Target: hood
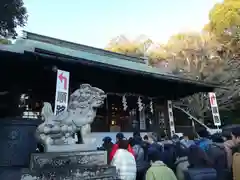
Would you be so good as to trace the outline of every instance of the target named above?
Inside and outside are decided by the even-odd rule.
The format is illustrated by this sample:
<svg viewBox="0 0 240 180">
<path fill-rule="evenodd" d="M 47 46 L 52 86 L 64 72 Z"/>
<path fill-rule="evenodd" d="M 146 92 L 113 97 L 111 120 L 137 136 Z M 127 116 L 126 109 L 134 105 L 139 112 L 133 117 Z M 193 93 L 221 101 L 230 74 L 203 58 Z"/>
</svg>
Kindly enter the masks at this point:
<svg viewBox="0 0 240 180">
<path fill-rule="evenodd" d="M 188 157 L 186 156 L 182 157 L 181 157 L 176 160 L 175 164 L 178 165 L 180 163 L 184 162 L 188 162 Z"/>
<path fill-rule="evenodd" d="M 138 144 L 136 144 L 132 147 L 134 149 L 132 150 L 136 153 L 139 152 L 142 147 Z"/>
<path fill-rule="evenodd" d="M 150 148 L 155 148 L 155 149 L 160 151 L 160 153 L 163 149 L 162 145 L 161 145 L 157 143 L 152 143 L 150 146 Z"/>
<path fill-rule="evenodd" d="M 151 164 L 153 166 L 164 166 L 166 165 L 162 162 L 164 161 L 156 161 Z"/>
<path fill-rule="evenodd" d="M 142 144 L 142 140 L 141 136 L 135 136 L 133 139 L 133 144 L 136 145 L 141 145 Z"/>
</svg>

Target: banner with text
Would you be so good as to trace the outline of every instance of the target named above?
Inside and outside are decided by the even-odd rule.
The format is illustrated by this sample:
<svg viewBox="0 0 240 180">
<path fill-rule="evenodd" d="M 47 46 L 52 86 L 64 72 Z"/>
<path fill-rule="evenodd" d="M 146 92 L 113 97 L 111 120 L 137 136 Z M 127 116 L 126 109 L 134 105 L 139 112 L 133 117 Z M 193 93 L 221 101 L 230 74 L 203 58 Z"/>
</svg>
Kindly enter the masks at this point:
<svg viewBox="0 0 240 180">
<path fill-rule="evenodd" d="M 54 111 L 55 115 L 57 115 L 61 112 L 66 110 L 68 105 L 69 87 L 69 83 L 70 73 L 66 71 L 60 70 L 58 70 L 57 73 L 56 89 L 55 100 L 55 107 Z"/>
<path fill-rule="evenodd" d="M 209 94 L 209 98 L 212 111 L 214 125 L 217 126 L 221 126 L 220 114 L 219 114 L 217 102 L 216 98 L 216 94 L 214 92 L 210 92 Z"/>
<path fill-rule="evenodd" d="M 168 106 L 168 111 L 169 119 L 169 123 L 171 138 L 175 133 L 175 126 L 173 112 L 172 101 L 168 100 L 167 102 Z"/>
</svg>

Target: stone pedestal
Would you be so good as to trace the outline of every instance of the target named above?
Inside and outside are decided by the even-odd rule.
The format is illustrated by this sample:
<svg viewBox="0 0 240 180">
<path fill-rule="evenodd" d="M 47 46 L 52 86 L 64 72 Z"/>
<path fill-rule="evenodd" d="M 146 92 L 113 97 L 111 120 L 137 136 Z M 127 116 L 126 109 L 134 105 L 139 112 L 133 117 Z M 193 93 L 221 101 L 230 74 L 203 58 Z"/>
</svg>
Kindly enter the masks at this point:
<svg viewBox="0 0 240 180">
<path fill-rule="evenodd" d="M 82 151 L 80 152 L 68 152 L 60 153 L 52 152 L 44 153 L 32 154 L 31 158 L 30 167 L 29 169 L 23 169 L 22 171 L 21 180 L 92 180 L 90 179 L 99 180 L 117 180 L 116 172 L 116 168 L 112 166 L 107 165 L 107 153 L 104 151 Z"/>
<path fill-rule="evenodd" d="M 67 145 L 60 145 L 62 146 L 56 145 L 47 145 L 45 148 L 45 152 L 78 152 L 80 148 L 82 152 L 83 151 L 92 151 L 96 150 L 96 146 L 98 145 L 95 144 L 71 144 L 71 146 Z"/>
</svg>

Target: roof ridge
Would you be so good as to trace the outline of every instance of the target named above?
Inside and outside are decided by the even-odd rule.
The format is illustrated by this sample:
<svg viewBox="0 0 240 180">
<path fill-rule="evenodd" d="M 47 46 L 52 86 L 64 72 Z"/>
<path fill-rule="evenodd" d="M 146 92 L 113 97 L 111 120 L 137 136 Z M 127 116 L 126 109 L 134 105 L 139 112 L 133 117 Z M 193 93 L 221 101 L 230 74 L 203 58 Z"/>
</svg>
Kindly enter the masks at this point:
<svg viewBox="0 0 240 180">
<path fill-rule="evenodd" d="M 55 45 L 62 47 L 71 49 L 76 50 L 86 51 L 92 53 L 102 55 L 115 57 L 123 59 L 130 61 L 135 61 L 133 62 L 141 63 L 145 64 L 144 60 L 145 59 L 132 56 L 130 56 L 102 49 L 93 47 L 87 45 L 79 44 L 77 43 L 64 40 L 51 37 L 38 34 L 26 31 L 24 31 L 23 30 L 24 34 L 23 38 L 26 39 L 33 40 L 41 42 L 43 42 Z"/>
</svg>

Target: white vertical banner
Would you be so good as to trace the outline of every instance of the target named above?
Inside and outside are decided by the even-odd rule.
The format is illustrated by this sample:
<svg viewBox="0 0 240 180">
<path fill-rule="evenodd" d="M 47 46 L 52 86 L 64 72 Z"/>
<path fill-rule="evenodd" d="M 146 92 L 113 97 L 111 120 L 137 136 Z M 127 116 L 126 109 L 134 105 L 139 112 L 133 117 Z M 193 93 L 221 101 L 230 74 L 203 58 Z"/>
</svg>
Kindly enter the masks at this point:
<svg viewBox="0 0 240 180">
<path fill-rule="evenodd" d="M 168 100 L 167 102 L 168 108 L 169 122 L 170 132 L 172 137 L 175 133 L 175 126 L 173 114 L 172 101 Z"/>
<path fill-rule="evenodd" d="M 66 110 L 68 105 L 69 87 L 69 83 L 70 73 L 67 71 L 59 70 L 58 68 L 57 72 L 56 89 L 55 99 L 55 103 L 54 114 L 57 115 L 61 112 Z"/>
<path fill-rule="evenodd" d="M 214 92 L 210 92 L 209 94 L 209 98 L 212 112 L 214 124 L 216 126 L 221 126 L 220 114 L 219 114 L 217 102 L 216 95 Z"/>
</svg>

